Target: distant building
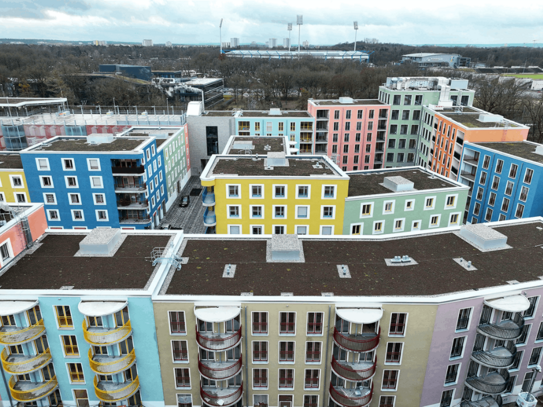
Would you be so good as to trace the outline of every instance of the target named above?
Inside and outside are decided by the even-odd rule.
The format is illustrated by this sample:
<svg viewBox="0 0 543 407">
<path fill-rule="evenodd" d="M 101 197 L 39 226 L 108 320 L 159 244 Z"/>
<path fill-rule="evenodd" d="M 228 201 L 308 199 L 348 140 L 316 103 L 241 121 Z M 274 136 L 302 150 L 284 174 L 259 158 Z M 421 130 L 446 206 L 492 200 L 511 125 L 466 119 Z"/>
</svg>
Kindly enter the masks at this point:
<svg viewBox="0 0 543 407">
<path fill-rule="evenodd" d="M 250 50 L 235 50 L 224 53 L 228 57 L 249 58 L 272 59 L 291 59 L 303 56 L 310 56 L 315 58 L 327 60 L 332 59 L 352 60 L 360 62 L 369 62 L 369 54 L 365 52 L 361 51 L 326 50 L 317 51 L 313 50 L 309 51 L 305 50 L 298 52 L 297 48 L 292 50 L 292 52 L 281 50 L 275 50 L 271 51 L 267 50 L 258 50 L 254 49 Z"/>
<path fill-rule="evenodd" d="M 101 64 L 99 67 L 99 73 L 112 73 L 143 80 L 150 81 L 152 77 L 151 67 L 147 66 L 125 65 L 123 64 Z"/>
<path fill-rule="evenodd" d="M 429 53 L 415 53 L 403 55 L 402 58 L 401 63 L 409 62 L 418 64 L 420 68 L 437 67 L 445 67 L 447 66 L 452 68 L 469 67 L 471 62 L 471 59 L 467 57 L 462 57 L 461 55 L 457 54 Z"/>
<path fill-rule="evenodd" d="M 171 41 L 167 41 L 165 44 L 166 47 L 172 47 L 172 42 Z"/>
<path fill-rule="evenodd" d="M 283 47 L 285 48 L 289 48 L 290 44 L 290 38 L 284 38 L 283 41 Z"/>
<path fill-rule="evenodd" d="M 302 45 L 303 47 L 307 49 L 308 47 L 309 49 L 309 43 L 307 40 L 303 42 Z"/>
<path fill-rule="evenodd" d="M 239 38 L 231 38 L 230 44 L 231 48 L 235 48 L 239 47 Z"/>
<path fill-rule="evenodd" d="M 224 87 L 224 82 L 222 78 L 195 78 L 183 83 L 183 85 L 194 88 L 203 90 L 204 93 L 205 107 L 209 107 L 223 99 Z M 202 100 L 202 96 L 201 92 L 181 87 L 175 88 L 175 93 L 179 96 L 181 101 L 193 101 Z"/>
<path fill-rule="evenodd" d="M 152 47 L 153 45 L 153 40 L 151 39 L 144 39 L 142 42 L 142 46 L 147 47 Z"/>
<path fill-rule="evenodd" d="M 275 48 L 277 45 L 277 39 L 275 38 L 270 38 L 268 42 L 268 47 L 271 48 Z"/>
<path fill-rule="evenodd" d="M 102 40 L 95 40 L 94 43 L 95 46 L 107 46 L 107 42 Z"/>
</svg>

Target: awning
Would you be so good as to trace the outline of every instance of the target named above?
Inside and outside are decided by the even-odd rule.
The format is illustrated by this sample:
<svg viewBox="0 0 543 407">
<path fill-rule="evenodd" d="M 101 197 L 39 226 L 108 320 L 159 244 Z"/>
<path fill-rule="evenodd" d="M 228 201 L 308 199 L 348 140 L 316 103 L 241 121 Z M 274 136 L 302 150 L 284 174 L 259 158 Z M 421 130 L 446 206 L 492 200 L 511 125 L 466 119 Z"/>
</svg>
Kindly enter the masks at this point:
<svg viewBox="0 0 543 407">
<path fill-rule="evenodd" d="M 508 312 L 522 312 L 526 310 L 530 307 L 530 302 L 525 296 L 521 295 L 516 295 L 489 300 L 485 300 L 484 304 L 489 306 L 495 309 Z"/>
<path fill-rule="evenodd" d="M 336 308 L 336 315 L 345 320 L 352 323 L 359 324 L 368 324 L 373 323 L 378 321 L 382 318 L 383 314 L 383 310 L 379 308 Z"/>
<path fill-rule="evenodd" d="M 113 302 L 93 301 L 81 301 L 78 306 L 79 311 L 86 316 L 93 317 L 97 317 L 102 316 L 111 315 L 123 309 L 127 306 L 127 302 L 117 301 Z"/>
<path fill-rule="evenodd" d="M 195 310 L 195 314 L 197 318 L 203 321 L 210 322 L 224 322 L 232 319 L 239 315 L 241 311 L 241 307 L 213 307 L 209 308 L 200 308 Z"/>
<path fill-rule="evenodd" d="M 38 301 L 0 301 L 0 316 L 5 316 L 18 314 L 22 312 L 26 311 L 32 308 L 37 305 L 38 305 Z"/>
</svg>

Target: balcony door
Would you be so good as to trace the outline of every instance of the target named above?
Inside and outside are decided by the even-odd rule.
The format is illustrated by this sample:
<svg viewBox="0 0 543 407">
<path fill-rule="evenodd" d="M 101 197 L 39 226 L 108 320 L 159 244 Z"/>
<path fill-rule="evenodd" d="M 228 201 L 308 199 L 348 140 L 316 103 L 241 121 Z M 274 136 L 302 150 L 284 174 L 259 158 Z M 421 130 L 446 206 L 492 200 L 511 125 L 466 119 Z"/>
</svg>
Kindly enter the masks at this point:
<svg viewBox="0 0 543 407">
<path fill-rule="evenodd" d="M 76 403 L 77 407 L 89 407 L 89 402 L 88 397 L 87 390 L 81 389 L 83 390 L 74 390 L 74 394 L 76 401 Z"/>
<path fill-rule="evenodd" d="M 279 398 L 279 407 L 292 407 L 292 400 L 293 396 L 289 395 L 280 395 Z"/>
</svg>

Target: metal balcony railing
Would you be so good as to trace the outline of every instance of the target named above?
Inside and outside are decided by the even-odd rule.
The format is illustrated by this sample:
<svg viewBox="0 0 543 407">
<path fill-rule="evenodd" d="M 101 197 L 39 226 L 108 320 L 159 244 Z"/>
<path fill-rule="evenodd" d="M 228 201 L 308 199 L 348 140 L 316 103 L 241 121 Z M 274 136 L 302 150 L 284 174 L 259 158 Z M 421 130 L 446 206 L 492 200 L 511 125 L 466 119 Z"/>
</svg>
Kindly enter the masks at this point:
<svg viewBox="0 0 543 407">
<path fill-rule="evenodd" d="M 204 206 L 214 206 L 215 204 L 215 196 L 214 192 L 209 192 L 207 188 L 205 188 L 203 193 L 202 196 L 202 201 Z"/>
<path fill-rule="evenodd" d="M 215 226 L 216 224 L 216 216 L 214 211 L 210 211 L 207 207 L 204 213 L 203 218 L 204 225 L 209 227 L 211 226 Z"/>
<path fill-rule="evenodd" d="M 465 384 L 470 388 L 474 390 L 485 394 L 494 395 L 501 394 L 506 390 L 511 379 L 508 371 L 504 370 L 501 372 L 491 372 L 484 376 L 478 377 L 480 376 L 471 377 L 467 378 Z"/>
<path fill-rule="evenodd" d="M 220 334 L 208 334 L 199 332 L 196 327 L 196 338 L 198 343 L 202 348 L 213 351 L 225 351 L 232 348 L 238 344 L 242 337 L 242 327 L 240 324 L 240 328 L 234 333 Z"/>
<path fill-rule="evenodd" d="M 26 403 L 38 400 L 52 393 L 58 386 L 56 376 L 47 381 L 43 382 L 17 381 L 13 375 L 9 381 L 10 393 L 14 399 L 20 402 Z"/>
<path fill-rule="evenodd" d="M 207 404 L 211 406 L 222 407 L 227 407 L 237 402 L 242 397 L 243 393 L 243 383 L 238 387 L 230 387 L 225 389 L 208 387 L 204 391 L 204 386 L 201 386 L 200 391 L 201 399 Z"/>
<path fill-rule="evenodd" d="M 205 377 L 211 380 L 222 380 L 230 378 L 236 375 L 241 370 L 242 366 L 242 355 L 238 360 L 234 361 L 219 362 L 211 361 L 201 361 L 199 357 L 198 361 L 198 365 L 200 373 Z"/>
<path fill-rule="evenodd" d="M 3 366 L 7 373 L 13 375 L 26 374 L 41 368 L 51 362 L 52 358 L 49 348 L 43 353 L 33 356 L 16 355 L 18 354 L 9 355 L 6 347 L 1 352 L 0 356 Z"/>
<path fill-rule="evenodd" d="M 116 183 L 115 184 L 115 189 L 118 190 L 145 190 L 146 188 L 146 183 L 144 182 L 134 182 L 130 183 L 130 182 L 126 183 L 122 182 L 118 182 Z"/>
<path fill-rule="evenodd" d="M 486 323 L 481 324 L 477 327 L 477 331 L 482 334 L 491 338 L 501 340 L 514 340 L 520 337 L 522 333 L 525 322 L 524 321 L 524 317 L 517 313 L 514 318 L 510 320 L 505 320 L 500 322 L 496 324 Z"/>
<path fill-rule="evenodd" d="M 45 332 L 45 328 L 43 322 L 43 318 L 35 324 L 28 327 L 21 327 L 11 326 L 5 325 L 0 328 L 0 344 L 7 345 L 12 345 L 22 343 L 36 338 L 40 336 Z"/>
<path fill-rule="evenodd" d="M 334 356 L 332 359 L 332 368 L 336 374 L 343 378 L 347 380 L 354 381 L 362 381 L 370 379 L 375 374 L 377 358 L 373 364 L 369 363 L 357 363 L 343 362 L 337 361 Z"/>
<path fill-rule="evenodd" d="M 131 223 L 148 223 L 152 221 L 148 215 L 136 215 L 128 214 L 126 215 L 120 216 L 119 219 L 120 223 L 130 224 Z"/>
<path fill-rule="evenodd" d="M 94 382 L 95 394 L 101 401 L 110 402 L 115 402 L 123 400 L 128 398 L 132 396 L 139 389 L 140 385 L 138 376 L 132 381 L 127 382 L 123 383 L 118 383 L 103 381 L 98 381 L 98 377 L 95 375 Z"/>
<path fill-rule="evenodd" d="M 335 327 L 334 332 L 333 338 L 337 345 L 347 350 L 355 352 L 366 352 L 371 350 L 375 348 L 379 343 L 380 331 L 380 327 L 377 334 L 371 334 L 353 335 L 340 333 Z"/>
<path fill-rule="evenodd" d="M 113 166 L 112 168 L 111 166 L 112 174 L 141 174 L 145 173 L 145 167 L 143 166 L 125 167 L 117 166 Z"/>
<path fill-rule="evenodd" d="M 329 391 L 330 395 L 335 402 L 345 407 L 359 407 L 366 406 L 370 403 L 372 399 L 373 389 L 373 383 L 370 389 L 362 389 L 361 396 L 355 395 L 356 389 L 345 389 L 341 387 L 334 387 L 331 383 Z M 364 390 L 366 390 L 365 394 Z"/>
<path fill-rule="evenodd" d="M 462 400 L 461 403 L 460 407 L 502 407 L 503 403 L 502 397 L 499 395 L 495 398 L 489 397 L 485 397 L 480 400 L 476 401 Z"/>
<path fill-rule="evenodd" d="M 112 329 L 100 327 L 88 327 L 86 320 L 82 323 L 84 337 L 86 341 L 90 344 L 95 346 L 115 344 L 124 340 L 132 333 L 131 325 L 130 321 L 126 322 L 125 325 Z"/>
<path fill-rule="evenodd" d="M 135 362 L 136 357 L 134 349 L 126 355 L 117 356 L 99 355 L 92 355 L 91 349 L 89 349 L 88 356 L 89 363 L 92 370 L 96 373 L 102 375 L 109 375 L 118 373 L 123 371 L 131 367 Z"/>
<path fill-rule="evenodd" d="M 482 350 L 474 351 L 471 356 L 472 359 L 479 363 L 492 368 L 506 368 L 512 365 L 514 361 L 517 349 L 514 343 L 511 340 L 506 346 L 494 348 L 494 349 L 486 351 Z"/>
<path fill-rule="evenodd" d="M 141 199 L 131 200 L 131 198 L 123 198 L 117 200 L 117 206 L 120 207 L 127 207 L 140 209 L 141 208 L 146 208 L 148 205 L 148 199 Z"/>
</svg>

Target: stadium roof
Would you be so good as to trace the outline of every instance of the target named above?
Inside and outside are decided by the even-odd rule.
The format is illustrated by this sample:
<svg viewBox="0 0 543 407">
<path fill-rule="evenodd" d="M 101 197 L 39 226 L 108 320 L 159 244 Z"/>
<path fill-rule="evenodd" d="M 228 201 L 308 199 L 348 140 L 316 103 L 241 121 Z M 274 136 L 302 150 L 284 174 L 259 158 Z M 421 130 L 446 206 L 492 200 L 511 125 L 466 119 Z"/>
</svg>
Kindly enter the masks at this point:
<svg viewBox="0 0 543 407">
<path fill-rule="evenodd" d="M 369 60 L 370 53 L 363 51 L 322 50 L 299 51 L 260 50 L 235 50 L 231 51 L 224 51 L 225 55 L 229 57 L 252 58 L 284 59 L 292 59 L 305 56 L 309 56 L 321 59 L 338 59 L 364 61 Z"/>
</svg>

